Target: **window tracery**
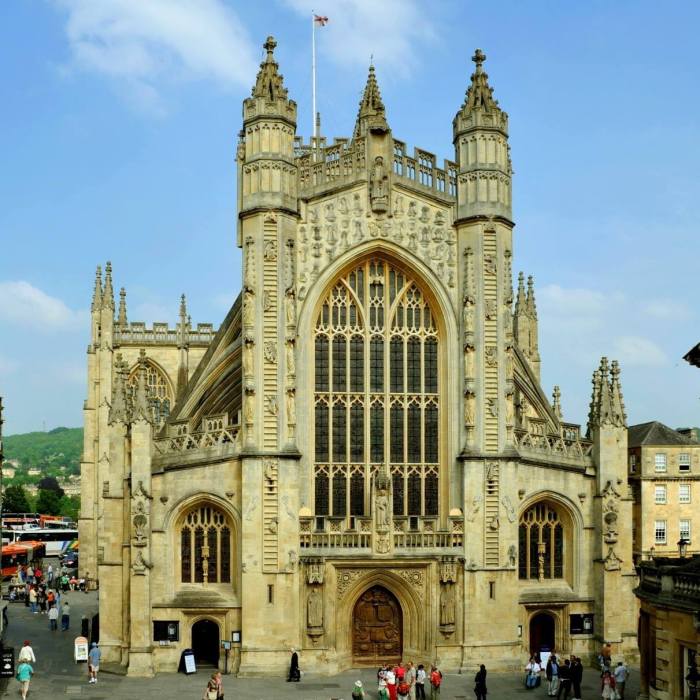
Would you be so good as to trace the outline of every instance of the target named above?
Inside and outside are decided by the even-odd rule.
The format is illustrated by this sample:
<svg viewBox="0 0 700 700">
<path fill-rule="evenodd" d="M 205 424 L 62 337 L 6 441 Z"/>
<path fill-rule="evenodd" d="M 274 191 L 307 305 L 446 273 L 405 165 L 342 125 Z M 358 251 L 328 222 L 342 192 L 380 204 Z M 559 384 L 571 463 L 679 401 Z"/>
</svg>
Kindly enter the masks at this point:
<svg viewBox="0 0 700 700">
<path fill-rule="evenodd" d="M 185 515 L 180 528 L 180 579 L 182 583 L 231 583 L 232 557 L 232 531 L 226 515 L 216 507 L 209 505 L 201 505 L 192 509 Z"/>
<path fill-rule="evenodd" d="M 164 422 L 169 416 L 173 400 L 171 393 L 169 382 L 161 370 L 154 364 L 150 360 L 146 360 L 146 385 L 149 391 L 150 399 L 153 410 L 153 414 L 154 421 L 157 425 Z M 137 364 L 130 374 L 128 381 L 128 388 L 133 398 L 138 382 L 138 369 L 139 365 Z"/>
<path fill-rule="evenodd" d="M 315 328 L 314 386 L 315 390 L 315 511 L 317 515 L 346 516 L 367 515 L 369 508 L 371 478 L 381 465 L 387 463 L 392 477 L 394 516 L 438 515 L 439 432 L 438 361 L 439 336 L 435 317 L 419 286 L 402 270 L 381 259 L 369 259 L 340 278 L 322 301 Z"/>
<path fill-rule="evenodd" d="M 519 578 L 542 581 L 546 579 L 559 579 L 564 578 L 564 527 L 558 511 L 551 505 L 545 502 L 540 502 L 533 505 L 521 515 L 519 526 Z"/>
</svg>

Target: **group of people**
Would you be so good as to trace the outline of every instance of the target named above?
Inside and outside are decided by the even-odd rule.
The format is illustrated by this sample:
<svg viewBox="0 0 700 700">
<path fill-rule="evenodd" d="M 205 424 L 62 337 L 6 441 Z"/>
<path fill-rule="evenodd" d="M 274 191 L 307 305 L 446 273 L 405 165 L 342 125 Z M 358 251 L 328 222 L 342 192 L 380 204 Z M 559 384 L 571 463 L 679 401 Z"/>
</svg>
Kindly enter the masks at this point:
<svg viewBox="0 0 700 700">
<path fill-rule="evenodd" d="M 430 700 L 439 700 L 442 681 L 443 676 L 437 665 L 433 664 L 428 672 L 423 664 L 414 665 L 412 661 L 408 661 L 405 665 L 402 661 L 397 664 L 384 664 L 377 672 L 378 687 L 377 700 L 426 700 L 426 685 L 430 691 Z M 365 696 L 360 681 L 357 681 L 353 693 L 353 700 L 360 700 Z M 362 692 L 358 699 L 358 690 Z"/>
<path fill-rule="evenodd" d="M 567 659 L 561 659 L 553 651 L 549 656 L 544 667 L 539 656 L 535 654 L 531 656 L 526 666 L 525 687 L 531 689 L 540 686 L 542 682 L 542 672 L 547 682 L 547 692 L 549 697 L 555 697 L 559 700 L 573 698 L 573 700 L 581 700 L 581 687 L 583 675 L 583 665 L 579 656 L 572 655 Z M 599 659 L 601 670 L 601 697 L 605 700 L 624 700 L 624 692 L 629 672 L 625 664 L 621 660 L 613 670 L 611 666 L 610 655 L 600 654 Z"/>
<path fill-rule="evenodd" d="M 27 584 L 28 590 L 26 595 L 25 604 L 31 608 L 32 613 L 37 614 L 43 614 L 47 615 L 49 622 L 49 629 L 55 632 L 58 628 L 58 621 L 61 620 L 61 630 L 65 631 L 69 630 L 70 624 L 70 604 L 67 598 L 61 595 L 60 590 L 48 588 L 43 584 Z"/>
<path fill-rule="evenodd" d="M 70 590 L 78 590 L 88 593 L 88 588 L 86 578 L 77 578 L 74 572 L 72 575 L 66 567 L 62 566 L 59 572 L 54 572 L 53 565 L 49 564 L 45 573 L 40 565 L 36 564 L 19 565 L 16 578 L 17 584 L 12 588 L 16 596 L 18 592 L 24 591 L 25 597 L 25 603 L 30 586 L 38 586 L 42 585 L 66 592 Z"/>
</svg>

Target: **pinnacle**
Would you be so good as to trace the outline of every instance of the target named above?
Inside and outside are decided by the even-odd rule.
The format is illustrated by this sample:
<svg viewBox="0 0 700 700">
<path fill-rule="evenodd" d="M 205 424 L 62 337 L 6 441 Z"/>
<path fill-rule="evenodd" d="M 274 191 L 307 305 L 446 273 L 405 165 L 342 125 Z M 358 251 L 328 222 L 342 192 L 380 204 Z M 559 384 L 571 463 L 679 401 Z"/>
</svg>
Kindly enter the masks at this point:
<svg viewBox="0 0 700 700">
<path fill-rule="evenodd" d="M 471 60 L 475 63 L 475 70 L 471 77 L 471 82 L 468 88 L 463 106 L 463 111 L 468 112 L 475 110 L 479 110 L 489 112 L 493 110 L 500 111 L 497 100 L 493 99 L 493 91 L 488 82 L 488 75 L 483 69 L 483 64 L 486 60 L 486 56 L 481 49 L 477 49 Z"/>
<path fill-rule="evenodd" d="M 263 46 L 266 51 L 266 56 L 264 61 L 260 65 L 260 69 L 256 79 L 256 83 L 252 91 L 252 97 L 260 97 L 264 98 L 269 102 L 274 102 L 279 99 L 287 99 L 287 91 L 283 84 L 283 77 L 279 72 L 279 67 L 274 57 L 274 53 L 277 43 L 273 36 L 268 36 L 266 41 Z"/>
<path fill-rule="evenodd" d="M 94 288 L 92 303 L 92 311 L 96 311 L 100 309 L 102 304 L 102 269 L 100 265 L 97 265 L 96 272 Z"/>
<path fill-rule="evenodd" d="M 120 298 L 119 304 L 118 319 L 118 323 L 121 327 L 125 327 L 127 324 L 126 297 L 126 292 L 124 287 L 122 287 L 119 294 Z"/>
<path fill-rule="evenodd" d="M 367 80 L 360 103 L 354 134 L 355 137 L 366 135 L 367 131 L 373 131 L 386 132 L 389 128 L 386 120 L 385 107 L 382 101 L 380 90 L 376 79 L 374 66 L 371 64 L 369 68 Z"/>
<path fill-rule="evenodd" d="M 111 262 L 107 261 L 105 269 L 105 279 L 104 288 L 102 296 L 102 300 L 103 308 L 114 309 L 114 295 L 112 283 L 112 267 Z"/>
</svg>

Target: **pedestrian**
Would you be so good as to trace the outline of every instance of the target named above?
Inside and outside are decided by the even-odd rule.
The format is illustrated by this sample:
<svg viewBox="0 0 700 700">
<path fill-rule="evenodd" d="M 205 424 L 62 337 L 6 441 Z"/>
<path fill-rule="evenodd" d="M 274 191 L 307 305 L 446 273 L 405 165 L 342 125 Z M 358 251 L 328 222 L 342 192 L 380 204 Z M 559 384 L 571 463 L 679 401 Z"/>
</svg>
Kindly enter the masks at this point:
<svg viewBox="0 0 700 700">
<path fill-rule="evenodd" d="M 396 681 L 396 675 L 393 669 L 390 665 L 387 669 L 385 676 L 387 690 L 389 694 L 390 700 L 397 700 Z"/>
<path fill-rule="evenodd" d="M 49 626 L 50 631 L 57 631 L 57 623 L 59 615 L 58 606 L 54 605 L 50 607 L 48 612 Z"/>
<path fill-rule="evenodd" d="M 37 607 L 38 600 L 38 596 L 36 588 L 34 586 L 30 586 L 29 595 L 28 597 L 31 608 L 32 614 L 38 614 L 38 605 Z"/>
<path fill-rule="evenodd" d="M 431 668 L 430 680 L 431 688 L 431 700 L 439 700 L 441 690 L 442 674 L 436 665 L 432 665 Z"/>
<path fill-rule="evenodd" d="M 568 700 L 571 692 L 571 675 L 570 660 L 565 658 L 564 664 L 559 669 L 559 673 L 560 683 L 557 694 L 557 700 L 561 700 L 563 693 L 563 700 Z"/>
<path fill-rule="evenodd" d="M 574 700 L 581 700 L 581 688 L 583 672 L 583 666 L 579 657 L 574 656 L 572 657 L 571 672 L 571 676 Z"/>
<path fill-rule="evenodd" d="M 46 595 L 47 602 L 47 606 L 49 610 L 56 604 L 56 597 L 54 591 L 51 589 L 49 589 Z"/>
<path fill-rule="evenodd" d="M 397 684 L 397 694 L 398 700 L 409 700 L 410 688 L 409 684 L 405 680 L 405 675 Z"/>
<path fill-rule="evenodd" d="M 545 674 L 548 682 L 548 696 L 552 697 L 556 696 L 559 684 L 559 665 L 557 661 L 556 656 L 552 653 L 547 661 Z"/>
<path fill-rule="evenodd" d="M 426 672 L 423 664 L 419 664 L 416 673 L 416 700 L 426 700 L 425 691 Z"/>
<path fill-rule="evenodd" d="M 28 661 L 21 661 L 18 666 L 16 678 L 20 683 L 21 689 L 22 700 L 26 700 L 30 683 L 34 670 Z"/>
<path fill-rule="evenodd" d="M 39 586 L 39 591 L 38 589 L 37 597 L 41 614 L 46 614 L 47 610 L 47 598 L 45 590 L 43 586 Z"/>
<path fill-rule="evenodd" d="M 68 600 L 66 599 L 62 606 L 61 611 L 61 630 L 65 631 L 69 630 L 70 624 L 70 605 Z"/>
<path fill-rule="evenodd" d="M 299 666 L 298 654 L 293 647 L 291 650 L 291 655 L 290 668 L 289 673 L 288 682 L 299 682 L 301 677 Z"/>
<path fill-rule="evenodd" d="M 533 654 L 525 668 L 526 672 L 525 685 L 527 689 L 532 689 L 539 685 L 541 671 L 541 667 L 534 655 Z"/>
<path fill-rule="evenodd" d="M 613 675 L 615 680 L 617 695 L 620 700 L 624 700 L 625 685 L 629 675 L 629 671 L 623 661 L 619 661 L 614 671 Z"/>
<path fill-rule="evenodd" d="M 24 662 L 31 663 L 36 663 L 36 658 L 32 648 L 29 640 L 25 640 L 22 648 L 19 653 L 18 658 L 18 663 Z"/>
<path fill-rule="evenodd" d="M 364 700 L 365 694 L 363 688 L 362 682 L 359 680 L 357 680 L 354 685 L 353 689 L 351 693 L 352 700 Z"/>
<path fill-rule="evenodd" d="M 217 684 L 217 700 L 224 700 L 224 693 L 222 677 L 221 671 L 217 670 L 213 676 Z"/>
<path fill-rule="evenodd" d="M 603 674 L 601 682 L 601 697 L 605 700 L 615 700 L 616 696 L 616 687 L 615 680 L 610 671 L 606 670 Z"/>
<path fill-rule="evenodd" d="M 474 680 L 475 684 L 474 691 L 477 700 L 486 700 L 487 691 L 486 682 L 487 671 L 485 665 L 481 664 L 479 670 L 476 674 Z"/>
<path fill-rule="evenodd" d="M 203 700 L 217 700 L 218 688 L 214 673 L 212 676 L 208 681 L 203 696 Z"/>
<path fill-rule="evenodd" d="M 69 589 L 69 579 L 67 573 L 64 572 L 61 577 L 61 588 L 64 593 L 68 591 Z"/>
<path fill-rule="evenodd" d="M 410 700 L 416 700 L 416 669 L 412 661 L 409 661 L 406 670 L 405 679 L 409 686 L 409 696 Z"/>
<path fill-rule="evenodd" d="M 90 650 L 88 656 L 89 683 L 97 683 L 97 676 L 99 669 L 101 653 L 97 643 L 93 642 Z"/>
<path fill-rule="evenodd" d="M 386 682 L 384 679 L 380 679 L 378 686 L 377 700 L 390 700 Z"/>
<path fill-rule="evenodd" d="M 50 586 L 53 584 L 54 572 L 52 564 L 49 564 L 47 571 L 47 577 L 48 585 Z"/>
</svg>

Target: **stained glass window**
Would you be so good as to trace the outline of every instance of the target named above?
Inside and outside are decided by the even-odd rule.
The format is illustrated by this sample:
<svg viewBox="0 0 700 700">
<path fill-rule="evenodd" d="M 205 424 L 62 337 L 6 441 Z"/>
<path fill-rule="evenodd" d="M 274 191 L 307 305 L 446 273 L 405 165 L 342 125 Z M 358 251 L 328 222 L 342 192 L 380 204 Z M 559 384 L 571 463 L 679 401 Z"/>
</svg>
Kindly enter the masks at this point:
<svg viewBox="0 0 700 700">
<path fill-rule="evenodd" d="M 564 528 L 556 508 L 545 502 L 539 502 L 528 509 L 520 518 L 519 531 L 519 578 L 539 580 L 564 578 Z"/>
<path fill-rule="evenodd" d="M 427 300 L 416 283 L 403 271 L 380 259 L 369 259 L 338 280 L 322 301 L 315 329 L 315 406 L 314 435 L 316 474 L 314 481 L 316 515 L 366 515 L 371 498 L 371 476 L 378 465 L 389 463 L 394 480 L 394 515 L 437 515 L 439 461 L 438 330 Z"/>
<path fill-rule="evenodd" d="M 232 564 L 232 535 L 225 514 L 213 506 L 206 505 L 197 507 L 187 513 L 180 531 L 180 541 L 181 579 L 182 583 L 203 583 L 205 579 L 209 583 L 230 583 Z"/>
</svg>

